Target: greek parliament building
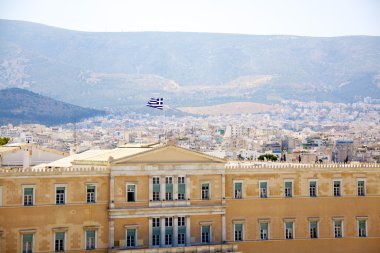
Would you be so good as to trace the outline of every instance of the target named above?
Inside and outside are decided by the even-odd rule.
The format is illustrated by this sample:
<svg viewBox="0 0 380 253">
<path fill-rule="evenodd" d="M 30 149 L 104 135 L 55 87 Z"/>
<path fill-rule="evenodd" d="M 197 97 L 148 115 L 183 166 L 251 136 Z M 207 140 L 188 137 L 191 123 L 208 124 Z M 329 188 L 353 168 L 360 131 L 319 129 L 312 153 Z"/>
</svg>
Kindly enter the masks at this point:
<svg viewBox="0 0 380 253">
<path fill-rule="evenodd" d="M 261 252 L 373 252 L 380 253 L 380 164 L 346 164 L 228 163 L 222 159 L 178 147 L 173 144 L 161 145 L 127 145 L 111 150 L 91 150 L 52 162 L 27 168 L 17 168 L 3 167 L 0 172 L 0 252 L 109 252 L 116 253 L 183 252 Z"/>
</svg>

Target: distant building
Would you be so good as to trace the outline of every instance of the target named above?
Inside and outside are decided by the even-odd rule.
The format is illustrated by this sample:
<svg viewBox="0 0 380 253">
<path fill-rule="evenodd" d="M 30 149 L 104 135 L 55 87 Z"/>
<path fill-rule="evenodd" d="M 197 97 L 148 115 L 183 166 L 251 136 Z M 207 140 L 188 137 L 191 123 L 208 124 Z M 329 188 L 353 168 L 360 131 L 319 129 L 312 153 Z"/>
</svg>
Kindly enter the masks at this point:
<svg viewBox="0 0 380 253">
<path fill-rule="evenodd" d="M 48 163 L 65 157 L 70 154 L 52 149 L 46 148 L 38 145 L 34 143 L 12 143 L 0 147 L 0 166 L 10 166 L 17 167 L 22 166 L 25 168 L 43 163 Z"/>
<path fill-rule="evenodd" d="M 353 155 L 353 141 L 351 140 L 337 140 L 336 143 L 333 153 L 333 161 L 338 162 L 348 162 L 352 161 Z"/>
</svg>

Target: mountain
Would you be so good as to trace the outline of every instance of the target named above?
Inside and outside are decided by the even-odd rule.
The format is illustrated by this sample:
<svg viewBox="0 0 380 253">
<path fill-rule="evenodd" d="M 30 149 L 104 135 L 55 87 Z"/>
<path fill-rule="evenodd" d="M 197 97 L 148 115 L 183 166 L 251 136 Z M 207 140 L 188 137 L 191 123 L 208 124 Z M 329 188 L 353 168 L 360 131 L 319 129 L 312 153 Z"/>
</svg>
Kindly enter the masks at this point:
<svg viewBox="0 0 380 253">
<path fill-rule="evenodd" d="M 12 123 L 12 124 L 31 123 L 38 123 L 48 125 L 60 124 L 64 123 L 80 121 L 82 119 L 105 114 L 105 111 L 84 108 L 52 99 L 29 91 L 18 88 L 11 88 L 0 90 L 1 103 L 0 110 L 0 125 Z"/>
<path fill-rule="evenodd" d="M 16 87 L 23 88 L 67 102 L 85 106 L 100 108 L 141 108 L 149 97 L 158 95 L 166 97 L 172 106 L 192 106 L 234 102 L 244 102 L 275 103 L 282 99 L 310 100 L 340 102 L 350 102 L 360 97 L 380 98 L 380 37 L 366 36 L 329 37 L 267 36 L 230 34 L 146 32 L 96 33 L 72 31 L 33 23 L 18 21 L 0 20 L 0 88 Z"/>
</svg>

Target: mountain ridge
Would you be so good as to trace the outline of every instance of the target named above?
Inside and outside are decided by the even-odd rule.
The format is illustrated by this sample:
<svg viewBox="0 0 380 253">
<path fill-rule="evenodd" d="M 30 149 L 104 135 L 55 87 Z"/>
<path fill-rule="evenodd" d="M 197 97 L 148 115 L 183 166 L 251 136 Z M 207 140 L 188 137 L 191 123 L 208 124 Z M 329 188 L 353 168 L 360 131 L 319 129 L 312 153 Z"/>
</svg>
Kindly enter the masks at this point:
<svg viewBox="0 0 380 253">
<path fill-rule="evenodd" d="M 104 115 L 105 111 L 84 108 L 52 99 L 30 91 L 18 88 L 9 88 L 0 90 L 0 96 L 2 99 L 2 105 L 0 108 L 0 125 L 7 124 L 17 124 L 38 123 L 48 125 L 60 124 L 79 121 L 83 119 L 100 115 Z"/>
<path fill-rule="evenodd" d="M 231 102 L 250 102 L 273 103 L 282 99 L 314 100 L 320 101 L 325 99 L 334 102 L 352 102 L 358 97 L 370 96 L 380 99 L 380 90 L 378 86 L 380 82 L 380 36 L 309 37 L 305 36 L 228 34 L 208 33 L 166 32 L 118 32 L 114 33 L 74 31 L 21 21 L 0 21 L 0 88 L 15 87 L 25 88 L 64 101 L 80 105 L 100 108 L 107 107 L 135 108 L 154 93 L 170 98 L 174 105 L 183 106 L 195 106 Z M 269 76 L 270 80 L 265 81 L 259 86 L 249 85 L 250 79 L 254 80 L 260 76 Z M 234 87 L 227 87 L 236 80 Z M 207 92 L 197 87 L 204 87 Z"/>
</svg>

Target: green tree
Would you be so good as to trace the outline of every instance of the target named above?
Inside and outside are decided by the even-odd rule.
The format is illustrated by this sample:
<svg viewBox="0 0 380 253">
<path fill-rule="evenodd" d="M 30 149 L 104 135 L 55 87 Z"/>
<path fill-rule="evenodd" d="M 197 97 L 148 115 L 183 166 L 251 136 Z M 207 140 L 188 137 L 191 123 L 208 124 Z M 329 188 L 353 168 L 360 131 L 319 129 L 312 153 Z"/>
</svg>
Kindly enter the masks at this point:
<svg viewBox="0 0 380 253">
<path fill-rule="evenodd" d="M 266 159 L 268 161 L 276 161 L 278 160 L 278 156 L 277 155 L 269 154 L 263 154 L 265 155 L 260 155 L 258 158 L 258 160 L 264 161 Z"/>
<path fill-rule="evenodd" d="M 10 138 L 8 137 L 0 137 L 0 146 L 7 144 L 10 140 Z"/>
</svg>

